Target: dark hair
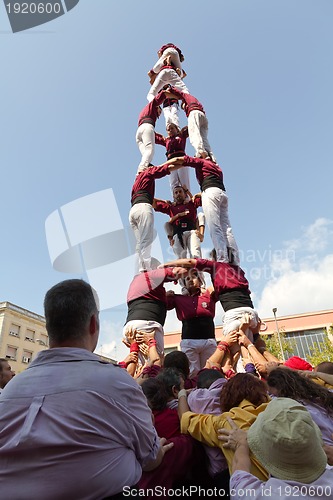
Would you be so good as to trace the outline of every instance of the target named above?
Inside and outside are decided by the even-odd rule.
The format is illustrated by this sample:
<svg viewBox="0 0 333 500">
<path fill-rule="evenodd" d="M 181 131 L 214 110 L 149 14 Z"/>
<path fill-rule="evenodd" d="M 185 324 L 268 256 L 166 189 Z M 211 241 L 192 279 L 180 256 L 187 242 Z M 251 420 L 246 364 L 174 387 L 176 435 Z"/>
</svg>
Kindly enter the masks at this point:
<svg viewBox="0 0 333 500">
<path fill-rule="evenodd" d="M 164 384 L 162 380 L 156 377 L 154 378 L 149 378 L 143 381 L 141 385 L 143 392 L 145 395 L 148 402 L 149 407 L 153 410 L 163 410 L 166 406 L 169 396 L 167 392 Z"/>
<path fill-rule="evenodd" d="M 333 413 L 333 394 L 327 389 L 317 384 L 311 380 L 301 375 L 297 371 L 286 368 L 277 368 L 272 370 L 267 379 L 268 388 L 275 388 L 279 397 L 286 397 L 302 402 L 316 404 L 326 409 L 329 413 Z"/>
<path fill-rule="evenodd" d="M 174 386 L 177 390 L 180 390 L 180 386 L 183 375 L 180 371 L 175 368 L 165 368 L 155 377 L 163 384 L 169 398 L 174 398 L 173 390 Z"/>
<path fill-rule="evenodd" d="M 332 374 L 333 376 L 333 363 L 329 361 L 319 363 L 315 368 L 315 371 L 328 374 Z"/>
<path fill-rule="evenodd" d="M 188 358 L 185 353 L 181 351 L 176 350 L 167 354 L 164 359 L 164 368 L 175 368 L 181 372 L 185 378 L 188 378 L 190 371 Z"/>
<path fill-rule="evenodd" d="M 80 339 L 84 334 L 84 330 L 92 315 L 98 313 L 98 309 L 92 287 L 83 280 L 75 279 L 63 281 L 55 285 L 46 293 L 44 301 L 44 309 L 46 321 L 46 328 L 51 342 L 61 343 L 70 339 Z"/>
<path fill-rule="evenodd" d="M 233 377 L 222 387 L 220 400 L 222 413 L 228 411 L 232 408 L 237 407 L 245 399 L 251 403 L 256 407 L 268 401 L 267 384 L 250 373 L 238 373 Z"/>
<path fill-rule="evenodd" d="M 208 389 L 211 385 L 212 383 L 221 378 L 225 378 L 223 374 L 219 371 L 214 369 L 203 369 L 203 370 L 199 372 L 197 380 L 197 388 L 206 388 Z"/>
<path fill-rule="evenodd" d="M 5 358 L 0 358 L 0 373 L 4 372 L 3 371 L 3 364 L 1 363 L 7 362 L 8 364 L 8 360 Z"/>
</svg>

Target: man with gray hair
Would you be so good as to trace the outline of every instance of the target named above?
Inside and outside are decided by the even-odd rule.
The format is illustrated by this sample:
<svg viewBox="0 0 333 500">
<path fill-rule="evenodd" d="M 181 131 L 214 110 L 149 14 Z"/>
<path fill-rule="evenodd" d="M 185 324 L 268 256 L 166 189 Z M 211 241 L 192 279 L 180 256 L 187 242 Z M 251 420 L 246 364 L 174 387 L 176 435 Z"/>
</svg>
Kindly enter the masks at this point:
<svg viewBox="0 0 333 500">
<path fill-rule="evenodd" d="M 164 446 L 165 440 L 160 440 L 152 424 L 151 413 L 141 389 L 126 371 L 103 361 L 93 353 L 98 341 L 99 333 L 98 297 L 89 284 L 82 280 L 73 279 L 64 281 L 52 287 L 46 294 L 44 304 L 47 331 L 51 348 L 41 352 L 25 371 L 16 376 L 0 395 L 0 485 L 3 498 L 54 500 L 61 498 L 81 499 L 119 498 L 124 487 L 132 487 L 139 481 L 143 470 L 151 470 L 159 465 L 170 445 Z"/>
</svg>

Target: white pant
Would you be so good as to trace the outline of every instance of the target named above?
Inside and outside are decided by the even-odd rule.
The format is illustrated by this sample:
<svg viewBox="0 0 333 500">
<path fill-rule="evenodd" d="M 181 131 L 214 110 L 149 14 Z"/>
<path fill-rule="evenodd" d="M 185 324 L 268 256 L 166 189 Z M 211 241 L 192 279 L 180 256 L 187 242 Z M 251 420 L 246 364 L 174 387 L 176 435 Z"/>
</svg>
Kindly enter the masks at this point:
<svg viewBox="0 0 333 500">
<path fill-rule="evenodd" d="M 160 356 L 163 356 L 164 352 L 164 331 L 162 325 L 159 323 L 154 321 L 138 320 L 131 320 L 124 325 L 123 332 L 124 339 L 128 342 L 128 333 L 132 332 L 133 328 L 141 332 L 150 332 L 154 329 L 155 333 L 156 347 L 157 351 Z M 143 365 L 146 361 L 143 355 L 140 351 L 138 356 Z"/>
<path fill-rule="evenodd" d="M 184 93 L 189 93 L 189 91 L 184 83 L 175 70 L 166 68 L 160 71 L 156 77 L 155 81 L 151 87 L 147 96 L 147 99 L 150 103 L 158 93 L 165 85 L 170 84 L 176 88 Z M 168 111 L 167 107 L 163 108 L 164 115 L 166 120 L 166 125 L 168 124 L 168 120 L 174 123 L 179 126 L 178 108 L 175 104 L 169 107 L 174 109 Z"/>
<path fill-rule="evenodd" d="M 171 192 L 173 196 L 173 189 L 177 186 L 186 186 L 188 190 L 191 190 L 190 187 L 189 171 L 190 167 L 182 167 L 181 169 L 175 170 L 171 172 L 169 178 Z"/>
<path fill-rule="evenodd" d="M 177 103 L 173 103 L 172 105 L 164 107 L 162 107 L 164 117 L 166 126 L 170 123 L 172 123 L 176 125 L 180 128 L 180 124 L 178 112 L 179 110 L 179 106 Z"/>
<path fill-rule="evenodd" d="M 214 157 L 208 139 L 208 121 L 206 115 L 202 111 L 198 110 L 194 110 L 189 113 L 188 120 L 188 126 L 189 140 L 195 151 L 195 156 L 200 157 L 203 152 L 205 151 L 211 155 L 213 159 Z"/>
<path fill-rule="evenodd" d="M 240 307 L 228 310 L 225 314 L 223 318 L 222 325 L 222 331 L 225 336 L 232 331 L 238 330 L 241 324 L 244 314 L 249 314 L 250 324 L 249 322 L 249 327 L 246 331 L 246 335 L 252 343 L 253 341 L 253 333 L 251 329 L 256 328 L 259 321 L 259 317 L 257 311 L 251 308 L 252 307 Z"/>
<path fill-rule="evenodd" d="M 142 123 L 138 128 L 136 134 L 136 142 L 139 148 L 140 152 L 142 156 L 141 161 L 139 165 L 137 173 L 139 173 L 143 171 L 149 167 L 149 163 L 152 163 L 155 147 L 155 130 L 153 125 L 148 123 Z"/>
<path fill-rule="evenodd" d="M 190 377 L 196 376 L 199 371 L 204 367 L 208 358 L 215 352 L 217 344 L 215 339 L 185 339 L 180 342 L 181 351 L 185 353 L 189 360 L 190 366 Z"/>
<path fill-rule="evenodd" d="M 161 69 L 165 64 L 165 59 L 169 56 L 170 56 L 171 62 L 176 68 L 182 69 L 181 63 L 178 51 L 174 48 L 172 47 L 167 47 L 169 48 L 165 49 L 162 55 L 155 64 L 153 68 L 154 73 L 159 73 Z"/>
<path fill-rule="evenodd" d="M 211 239 L 217 254 L 217 261 L 229 263 L 228 252 L 228 246 L 232 251 L 234 260 L 234 264 L 239 265 L 239 250 L 233 234 L 229 219 L 228 210 L 228 197 L 224 191 L 217 187 L 212 187 L 205 189 L 202 193 L 202 207 L 210 233 Z"/>
<path fill-rule="evenodd" d="M 152 205 L 148 203 L 138 203 L 132 207 L 129 213 L 129 221 L 134 233 L 136 240 L 136 251 L 139 261 L 140 270 L 151 270 L 151 251 L 154 235 L 154 211 Z"/>
<path fill-rule="evenodd" d="M 175 234 L 174 241 L 173 250 L 178 259 L 183 258 L 201 258 L 201 254 L 200 241 L 197 235 L 195 230 L 190 230 L 182 233 L 182 237 L 184 245 L 184 249 L 181 244 L 179 237 Z"/>
</svg>

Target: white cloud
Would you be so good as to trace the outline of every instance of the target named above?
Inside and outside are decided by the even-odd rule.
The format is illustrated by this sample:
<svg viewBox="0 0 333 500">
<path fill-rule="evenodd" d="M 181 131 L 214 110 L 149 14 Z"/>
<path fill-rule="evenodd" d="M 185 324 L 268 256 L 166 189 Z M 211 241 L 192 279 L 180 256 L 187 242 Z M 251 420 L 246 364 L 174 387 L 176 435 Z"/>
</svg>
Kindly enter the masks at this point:
<svg viewBox="0 0 333 500">
<path fill-rule="evenodd" d="M 263 317 L 272 315 L 272 308 L 277 306 L 279 315 L 284 315 L 328 309 L 332 309 L 333 285 L 333 252 L 323 256 L 324 251 L 332 246 L 333 239 L 332 220 L 320 218 L 308 227 L 303 228 L 300 238 L 285 242 L 285 252 L 281 255 L 275 255 L 270 263 L 271 270 L 273 278 L 269 280 L 265 286 L 257 303 L 258 310 Z"/>
</svg>

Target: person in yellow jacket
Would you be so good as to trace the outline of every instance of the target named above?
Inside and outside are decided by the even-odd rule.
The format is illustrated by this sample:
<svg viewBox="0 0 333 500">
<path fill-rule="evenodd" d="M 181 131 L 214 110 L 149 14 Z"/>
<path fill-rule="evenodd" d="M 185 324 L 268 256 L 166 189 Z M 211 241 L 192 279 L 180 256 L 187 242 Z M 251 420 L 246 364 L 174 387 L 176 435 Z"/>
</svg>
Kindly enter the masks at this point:
<svg viewBox="0 0 333 500">
<path fill-rule="evenodd" d="M 189 434 L 194 438 L 203 443 L 209 446 L 218 447 L 223 451 L 227 461 L 230 473 L 231 473 L 234 450 L 223 447 L 223 443 L 218 438 L 218 430 L 224 428 L 229 430 L 231 427 L 227 417 L 232 419 L 240 429 L 247 430 L 255 421 L 258 415 L 265 410 L 270 400 L 265 382 L 251 374 L 245 373 L 239 373 L 234 376 L 222 387 L 221 394 L 221 416 L 191 413 L 187 401 L 187 394 L 185 390 L 178 391 L 178 410 L 181 422 L 181 432 L 185 434 Z M 268 474 L 266 470 L 255 457 L 251 454 L 251 473 L 259 479 L 264 480 L 268 479 Z"/>
</svg>

